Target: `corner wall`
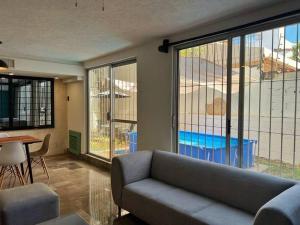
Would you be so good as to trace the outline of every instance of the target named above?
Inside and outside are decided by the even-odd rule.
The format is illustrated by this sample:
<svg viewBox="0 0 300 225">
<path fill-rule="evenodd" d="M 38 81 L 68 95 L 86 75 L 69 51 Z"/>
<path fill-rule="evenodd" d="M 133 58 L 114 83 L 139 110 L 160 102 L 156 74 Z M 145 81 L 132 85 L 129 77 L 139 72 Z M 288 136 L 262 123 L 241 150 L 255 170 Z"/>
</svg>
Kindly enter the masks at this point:
<svg viewBox="0 0 300 225">
<path fill-rule="evenodd" d="M 138 98 L 137 102 L 138 138 L 138 149 L 160 149 L 170 151 L 171 149 L 171 112 L 170 108 L 171 96 L 171 85 L 170 78 L 172 61 L 169 54 L 160 53 L 156 50 L 161 40 L 157 40 L 136 48 L 123 51 L 119 53 L 93 60 L 85 63 L 86 68 L 103 65 L 108 63 L 115 62 L 129 58 L 137 58 L 137 80 Z"/>
<path fill-rule="evenodd" d="M 86 147 L 85 140 L 86 136 L 85 123 L 86 125 L 85 118 L 85 90 L 84 83 L 83 81 L 80 81 L 76 82 L 68 83 L 66 84 L 67 90 L 67 96 L 69 97 L 69 101 L 65 102 L 67 103 L 67 119 L 68 131 L 71 130 L 76 131 L 81 133 L 81 151 L 82 153 L 86 153 Z"/>
</svg>

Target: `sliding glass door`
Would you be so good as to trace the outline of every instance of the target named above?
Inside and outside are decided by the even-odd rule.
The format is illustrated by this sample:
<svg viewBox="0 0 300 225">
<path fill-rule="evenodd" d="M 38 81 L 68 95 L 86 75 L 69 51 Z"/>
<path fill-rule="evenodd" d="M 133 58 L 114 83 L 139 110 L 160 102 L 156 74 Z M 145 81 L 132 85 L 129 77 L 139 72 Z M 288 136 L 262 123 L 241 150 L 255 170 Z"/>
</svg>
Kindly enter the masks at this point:
<svg viewBox="0 0 300 225">
<path fill-rule="evenodd" d="M 89 70 L 89 86 L 88 90 L 89 94 L 89 153 L 93 154 L 107 160 L 109 160 L 116 155 L 128 153 L 136 150 L 137 144 L 137 89 L 136 61 L 129 61 L 124 63 L 109 65 Z"/>
<path fill-rule="evenodd" d="M 113 79 L 113 97 L 114 95 L 113 104 L 113 111 L 114 111 L 112 120 L 113 132 L 113 154 L 117 155 L 131 152 L 136 151 L 137 145 L 137 78 L 136 63 L 125 64 L 114 65 L 112 69 Z"/>
<path fill-rule="evenodd" d="M 177 62 L 178 68 L 177 81 L 178 87 L 177 100 L 177 147 L 178 153 L 196 158 L 243 168 L 247 168 L 282 176 L 300 179 L 300 145 L 299 130 L 300 122 L 298 75 L 299 71 L 300 47 L 300 24 L 291 24 L 255 32 L 229 36 L 223 35 L 223 39 L 213 42 L 206 41 L 201 44 L 192 44 L 188 47 L 178 47 Z"/>
<path fill-rule="evenodd" d="M 299 72 L 299 36 L 300 38 L 299 24 L 292 24 L 260 32 L 252 33 L 245 36 L 245 78 L 244 87 L 245 91 L 244 100 L 244 136 L 248 139 L 255 140 L 257 144 L 255 155 L 256 160 L 254 168 L 259 171 L 267 172 L 275 175 L 300 179 L 300 143 L 299 130 L 300 120 L 299 100 L 298 96 L 300 91 L 298 86 Z"/>
</svg>

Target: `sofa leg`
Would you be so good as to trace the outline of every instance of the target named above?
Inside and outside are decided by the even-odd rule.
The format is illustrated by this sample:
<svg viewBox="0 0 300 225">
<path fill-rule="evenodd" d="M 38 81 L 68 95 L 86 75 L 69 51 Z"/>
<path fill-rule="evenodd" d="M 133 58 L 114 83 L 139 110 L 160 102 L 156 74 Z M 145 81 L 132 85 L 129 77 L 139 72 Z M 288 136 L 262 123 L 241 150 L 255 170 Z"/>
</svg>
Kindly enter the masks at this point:
<svg viewBox="0 0 300 225">
<path fill-rule="evenodd" d="M 121 217 L 121 210 L 122 210 L 120 206 L 118 206 L 118 217 Z"/>
</svg>

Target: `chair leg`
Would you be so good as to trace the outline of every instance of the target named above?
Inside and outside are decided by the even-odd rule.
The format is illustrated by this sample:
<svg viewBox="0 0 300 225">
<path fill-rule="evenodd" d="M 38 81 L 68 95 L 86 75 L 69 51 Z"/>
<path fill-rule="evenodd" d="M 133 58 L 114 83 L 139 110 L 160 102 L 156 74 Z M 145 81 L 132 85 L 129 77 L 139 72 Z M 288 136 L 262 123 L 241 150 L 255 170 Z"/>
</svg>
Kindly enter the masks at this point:
<svg viewBox="0 0 300 225">
<path fill-rule="evenodd" d="M 29 170 L 28 161 L 27 163 L 27 166 L 26 166 L 24 178 L 26 182 L 27 181 L 29 180 Z M 33 160 L 31 158 L 30 161 L 31 159 L 31 164 L 33 164 Z"/>
<path fill-rule="evenodd" d="M 42 166 L 44 170 L 47 175 L 48 179 L 50 179 L 49 172 L 48 174 L 48 169 L 44 158 L 42 156 L 41 159 Z"/>
<path fill-rule="evenodd" d="M 24 185 L 25 185 L 25 181 L 23 176 L 18 166 L 16 164 L 15 167 L 16 173 L 19 179 L 21 184 Z"/>
<path fill-rule="evenodd" d="M 13 186 L 15 182 L 16 178 L 16 176 L 13 166 L 8 166 L 9 178 L 8 186 L 9 188 Z M 14 178 L 14 182 L 12 185 L 12 178 Z"/>
<path fill-rule="evenodd" d="M 17 173 L 14 168 L 15 167 L 11 166 L 11 175 L 13 175 L 14 180 L 13 181 L 12 186 L 13 188 L 16 182 L 17 174 Z"/>
</svg>

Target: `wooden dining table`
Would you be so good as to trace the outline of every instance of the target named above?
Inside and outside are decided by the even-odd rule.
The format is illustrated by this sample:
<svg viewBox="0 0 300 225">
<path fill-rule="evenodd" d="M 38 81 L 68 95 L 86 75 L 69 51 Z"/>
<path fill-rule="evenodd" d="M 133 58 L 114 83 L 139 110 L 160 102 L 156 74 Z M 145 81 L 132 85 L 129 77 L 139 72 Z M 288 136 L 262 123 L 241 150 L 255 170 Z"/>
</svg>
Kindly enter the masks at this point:
<svg viewBox="0 0 300 225">
<path fill-rule="evenodd" d="M 16 136 L 6 137 L 0 138 L 0 146 L 2 146 L 4 144 L 12 142 L 19 142 L 23 143 L 25 147 L 26 155 L 27 159 L 30 182 L 33 183 L 33 178 L 31 160 L 29 148 L 29 145 L 32 144 L 42 142 L 42 140 L 38 138 L 31 136 L 27 135 L 23 135 L 21 136 Z M 24 174 L 24 167 L 22 162 L 21 164 L 21 169 L 23 176 Z"/>
</svg>

